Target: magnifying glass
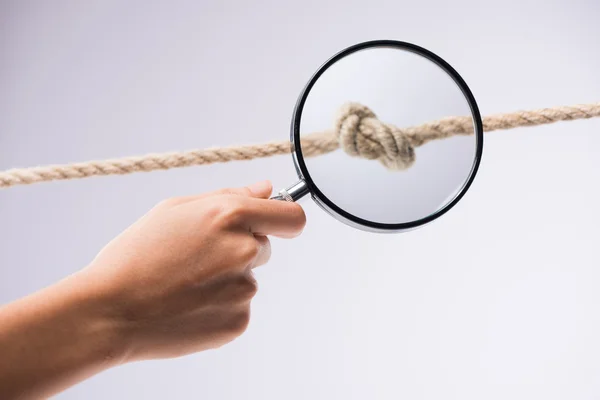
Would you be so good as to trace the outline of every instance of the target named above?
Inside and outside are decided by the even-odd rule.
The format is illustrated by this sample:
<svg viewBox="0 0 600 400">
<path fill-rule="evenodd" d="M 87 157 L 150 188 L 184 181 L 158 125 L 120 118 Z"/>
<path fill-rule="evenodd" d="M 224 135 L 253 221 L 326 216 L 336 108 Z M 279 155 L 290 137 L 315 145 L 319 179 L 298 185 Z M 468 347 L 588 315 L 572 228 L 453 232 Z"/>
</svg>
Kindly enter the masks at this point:
<svg viewBox="0 0 600 400">
<path fill-rule="evenodd" d="M 336 54 L 318 69 L 303 90 L 294 109 L 291 128 L 292 155 L 299 181 L 280 192 L 272 199 L 295 202 L 309 194 L 322 209 L 347 225 L 370 232 L 398 232 L 410 230 L 431 222 L 451 209 L 464 195 L 475 178 L 480 162 L 483 146 L 483 126 L 476 102 L 466 83 L 450 65 L 428 50 L 406 42 L 383 40 L 359 43 Z"/>
</svg>

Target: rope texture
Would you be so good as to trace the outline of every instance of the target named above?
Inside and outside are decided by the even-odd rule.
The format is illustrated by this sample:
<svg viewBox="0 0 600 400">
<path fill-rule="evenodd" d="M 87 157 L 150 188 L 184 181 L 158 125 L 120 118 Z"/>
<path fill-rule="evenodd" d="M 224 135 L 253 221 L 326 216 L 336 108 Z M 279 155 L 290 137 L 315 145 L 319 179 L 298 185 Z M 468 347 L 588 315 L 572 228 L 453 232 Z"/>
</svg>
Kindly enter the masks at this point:
<svg viewBox="0 0 600 400">
<path fill-rule="evenodd" d="M 340 147 L 351 156 L 380 161 L 384 166 L 392 170 L 402 170 L 410 167 L 416 161 L 414 148 L 435 140 L 442 139 L 457 135 L 466 135 L 473 134 L 474 129 L 471 117 L 449 117 L 420 125 L 401 129 L 392 125 L 381 122 L 369 108 L 357 103 L 347 103 L 340 110 L 334 124 L 334 130 L 306 135 L 302 137 L 302 152 L 305 157 L 313 157 L 334 151 Z M 214 148 L 131 157 L 60 165 L 54 165 L 8 170 L 0 173 L 0 188 L 51 181 L 75 179 L 96 176 L 117 175 L 227 162 L 263 158 L 290 153 L 292 148 L 287 140 L 254 145 Z M 600 103 L 593 103 L 541 109 L 488 116 L 483 118 L 483 127 L 485 132 L 554 123 L 556 122 L 600 117 Z"/>
</svg>

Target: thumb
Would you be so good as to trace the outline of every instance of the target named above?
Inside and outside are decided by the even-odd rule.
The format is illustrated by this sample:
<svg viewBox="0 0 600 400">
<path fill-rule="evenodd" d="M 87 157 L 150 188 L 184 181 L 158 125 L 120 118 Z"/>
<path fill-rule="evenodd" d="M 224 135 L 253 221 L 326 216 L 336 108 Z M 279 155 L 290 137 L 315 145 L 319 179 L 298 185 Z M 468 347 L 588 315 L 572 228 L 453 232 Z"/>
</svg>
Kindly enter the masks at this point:
<svg viewBox="0 0 600 400">
<path fill-rule="evenodd" d="M 273 191 L 273 187 L 270 181 L 266 180 L 257 182 L 246 187 L 252 197 L 261 198 L 265 199 L 269 198 Z"/>
</svg>

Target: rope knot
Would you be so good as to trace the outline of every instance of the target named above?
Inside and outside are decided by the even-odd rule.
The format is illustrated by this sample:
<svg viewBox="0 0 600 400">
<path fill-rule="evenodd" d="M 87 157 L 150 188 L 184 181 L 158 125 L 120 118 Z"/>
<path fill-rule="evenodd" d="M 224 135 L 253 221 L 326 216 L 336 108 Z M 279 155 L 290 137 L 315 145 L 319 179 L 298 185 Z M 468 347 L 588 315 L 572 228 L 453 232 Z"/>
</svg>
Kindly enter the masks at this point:
<svg viewBox="0 0 600 400">
<path fill-rule="evenodd" d="M 393 170 L 403 170 L 409 168 L 415 162 L 415 155 L 414 148 L 407 136 L 397 127 L 383 123 L 376 117 L 375 113 L 366 106 L 356 103 L 347 103 L 340 110 L 335 125 L 335 133 L 343 150 L 351 156 L 360 157 L 371 160 L 377 159 L 387 168 Z"/>
</svg>

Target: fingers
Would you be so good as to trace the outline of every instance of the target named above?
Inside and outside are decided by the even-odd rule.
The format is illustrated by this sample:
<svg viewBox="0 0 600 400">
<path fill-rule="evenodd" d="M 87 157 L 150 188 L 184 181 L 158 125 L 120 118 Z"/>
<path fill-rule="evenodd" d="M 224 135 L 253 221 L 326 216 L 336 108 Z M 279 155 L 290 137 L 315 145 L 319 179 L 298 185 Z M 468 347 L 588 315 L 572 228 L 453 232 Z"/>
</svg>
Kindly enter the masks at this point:
<svg viewBox="0 0 600 400">
<path fill-rule="evenodd" d="M 263 181 L 260 181 L 245 187 L 233 188 L 226 188 L 204 194 L 196 198 L 196 199 L 209 197 L 223 195 L 239 195 L 248 197 L 261 198 L 265 199 L 269 198 L 273 190 L 271 182 L 267 180 Z"/>
<path fill-rule="evenodd" d="M 256 295 L 258 288 L 257 283 L 250 270 L 242 272 L 235 272 L 234 274 L 226 276 L 205 285 L 199 290 L 198 294 L 201 300 L 210 299 L 209 304 L 217 304 L 225 306 L 230 309 L 240 304 L 244 304 L 248 302 Z"/>
<path fill-rule="evenodd" d="M 197 195 L 183 196 L 171 198 L 166 200 L 161 203 L 161 206 L 169 207 L 173 207 L 198 200 L 221 195 L 239 195 L 249 197 L 268 199 L 272 193 L 273 189 L 271 182 L 267 180 L 263 181 L 260 181 L 245 187 L 225 188 Z"/>
<path fill-rule="evenodd" d="M 292 238 L 301 234 L 306 224 L 306 216 L 301 206 L 297 203 L 264 199 L 250 198 L 243 200 L 242 209 L 238 212 L 242 215 L 238 220 L 242 227 L 259 236 L 271 235 L 283 238 Z"/>
<path fill-rule="evenodd" d="M 251 194 L 251 196 L 257 198 L 268 199 L 272 193 L 273 187 L 270 181 L 267 180 L 255 183 L 247 187 Z"/>
<path fill-rule="evenodd" d="M 273 200 L 268 198 L 272 191 L 271 182 L 265 181 L 257 184 L 242 188 L 230 189 L 225 189 L 198 197 L 199 201 L 188 202 L 184 205 L 190 208 L 190 213 L 201 215 L 211 208 L 214 216 L 222 227 L 231 228 L 245 232 L 250 232 L 257 236 L 273 235 L 282 238 L 292 238 L 298 236 L 303 230 L 306 223 L 306 217 L 302 208 L 298 203 Z"/>
<path fill-rule="evenodd" d="M 252 269 L 263 265 L 267 263 L 271 254 L 271 248 L 269 239 L 264 236 L 256 236 L 246 233 L 244 241 L 240 242 L 240 246 L 248 247 L 252 251 L 244 251 L 244 253 L 253 254 L 252 260 L 248 264 L 244 265 L 239 268 L 235 267 L 231 271 L 234 275 L 227 275 L 225 279 L 218 279 L 209 285 L 200 293 L 203 298 L 210 298 L 217 303 L 222 302 L 230 306 L 232 301 L 240 302 L 244 303 L 250 301 L 256 293 L 258 287 L 257 282 L 253 275 Z M 247 238 L 248 234 L 252 238 Z"/>
<path fill-rule="evenodd" d="M 299 204 L 291 202 L 272 200 L 268 198 L 272 191 L 272 185 L 268 180 L 243 188 L 225 189 L 199 197 L 197 201 L 189 202 L 184 205 L 195 215 L 201 215 L 211 209 L 214 217 L 222 227 L 232 228 L 246 232 L 250 232 L 258 236 L 272 235 L 282 238 L 292 238 L 297 236 L 303 231 L 306 221 L 305 213 Z"/>
<path fill-rule="evenodd" d="M 271 256 L 271 245 L 269 239 L 265 236 L 255 235 L 255 238 L 258 244 L 258 252 L 255 259 L 253 261 L 249 266 L 252 269 L 266 264 L 269 260 Z"/>
</svg>

